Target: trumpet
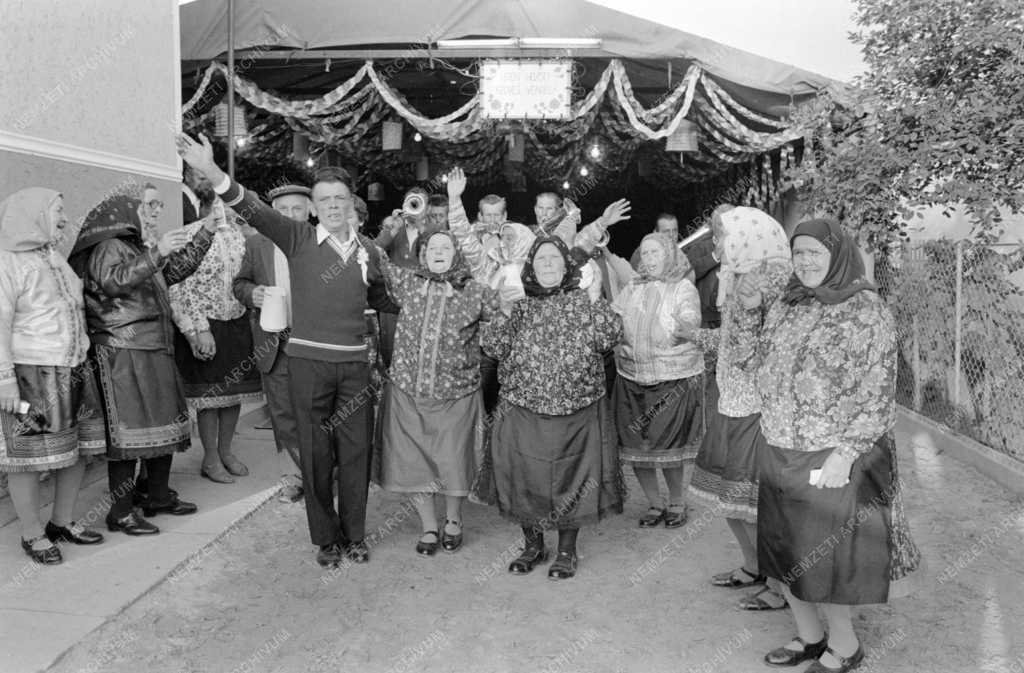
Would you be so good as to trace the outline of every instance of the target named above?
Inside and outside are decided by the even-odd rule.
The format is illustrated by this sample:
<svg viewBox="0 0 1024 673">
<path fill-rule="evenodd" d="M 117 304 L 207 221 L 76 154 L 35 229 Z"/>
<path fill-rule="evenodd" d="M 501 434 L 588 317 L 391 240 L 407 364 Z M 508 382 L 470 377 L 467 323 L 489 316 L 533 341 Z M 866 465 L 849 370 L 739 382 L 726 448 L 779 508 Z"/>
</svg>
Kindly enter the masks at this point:
<svg viewBox="0 0 1024 673">
<path fill-rule="evenodd" d="M 412 217 L 416 217 L 424 213 L 426 209 L 426 201 L 421 193 L 411 193 L 406 196 L 402 206 L 402 210 L 404 214 Z"/>
<path fill-rule="evenodd" d="M 695 231 L 695 232 L 684 239 L 677 244 L 678 248 L 681 250 L 692 244 L 698 240 L 706 236 L 711 232 L 711 228 L 709 225 L 705 224 Z"/>
</svg>

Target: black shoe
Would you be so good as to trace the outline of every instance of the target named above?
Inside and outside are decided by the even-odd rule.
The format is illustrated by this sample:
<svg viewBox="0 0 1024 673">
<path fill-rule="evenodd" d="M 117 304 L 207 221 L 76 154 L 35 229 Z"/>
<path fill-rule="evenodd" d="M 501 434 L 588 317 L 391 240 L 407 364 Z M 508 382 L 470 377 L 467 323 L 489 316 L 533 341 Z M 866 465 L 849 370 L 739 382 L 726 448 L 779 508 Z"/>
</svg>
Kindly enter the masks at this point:
<svg viewBox="0 0 1024 673">
<path fill-rule="evenodd" d="M 578 564 L 578 558 L 576 552 L 569 552 L 559 551 L 554 562 L 549 569 L 548 574 L 548 578 L 552 580 L 558 580 L 569 579 L 575 576 Z"/>
<path fill-rule="evenodd" d="M 369 559 L 369 553 L 367 545 L 362 541 L 357 542 L 351 542 L 346 545 L 345 550 L 345 556 L 351 561 L 355 563 L 367 563 Z"/>
<path fill-rule="evenodd" d="M 765 655 L 764 660 L 767 665 L 781 667 L 791 667 L 812 659 L 816 659 L 824 653 L 827 647 L 827 635 L 818 642 L 814 643 L 807 643 L 799 637 L 792 639 L 802 645 L 803 649 L 799 651 L 792 650 L 785 647 L 776 648 Z"/>
<path fill-rule="evenodd" d="M 638 523 L 641 528 L 651 528 L 655 527 L 665 519 L 667 511 L 651 506 L 642 518 L 641 516 Z"/>
<path fill-rule="evenodd" d="M 862 647 L 858 645 L 858 649 L 849 657 L 843 657 L 839 655 L 830 647 L 826 648 L 826 652 L 836 659 L 840 664 L 840 668 L 834 668 L 826 666 L 819 660 L 814 661 L 805 671 L 805 673 L 846 673 L 858 667 L 863 661 L 865 654 Z"/>
<path fill-rule="evenodd" d="M 24 551 L 34 562 L 46 565 L 54 565 L 62 563 L 63 558 L 59 548 L 53 545 L 47 548 L 39 550 L 33 548 L 33 544 L 47 538 L 48 537 L 44 534 L 28 540 L 22 538 L 21 544 Z"/>
<path fill-rule="evenodd" d="M 45 528 L 45 534 L 52 542 L 63 541 L 70 542 L 80 545 L 88 545 L 97 544 L 103 542 L 104 538 L 100 533 L 76 523 L 72 522 L 68 527 L 58 526 L 49 521 Z"/>
<path fill-rule="evenodd" d="M 445 526 L 441 539 L 441 545 L 445 552 L 453 553 L 458 550 L 463 544 L 463 532 L 461 522 L 454 521 L 446 519 Z M 458 525 L 460 531 L 454 535 L 447 534 L 447 528 L 448 524 Z"/>
<path fill-rule="evenodd" d="M 171 514 L 177 516 L 194 514 L 198 509 L 196 504 L 180 500 L 175 494 L 167 503 L 162 504 L 158 504 L 148 501 L 142 506 L 144 516 L 151 517 L 161 513 Z"/>
<path fill-rule="evenodd" d="M 437 531 L 425 531 L 417 543 L 415 548 L 417 553 L 422 556 L 432 556 L 436 554 L 439 545 L 438 540 L 438 535 Z M 431 543 L 422 539 L 428 536 L 433 536 L 434 540 Z"/>
<path fill-rule="evenodd" d="M 342 556 L 342 552 L 338 543 L 332 543 L 320 546 L 317 556 L 317 562 L 322 567 L 335 567 L 340 563 Z"/>
<path fill-rule="evenodd" d="M 688 521 L 688 512 L 685 505 L 672 505 L 667 509 L 665 516 L 665 528 L 677 528 L 682 526 Z"/>
<path fill-rule="evenodd" d="M 108 514 L 106 518 L 106 523 L 109 531 L 116 532 L 122 532 L 132 536 L 153 535 L 160 533 L 159 528 L 140 517 L 134 511 L 119 519 L 114 519 Z"/>
<path fill-rule="evenodd" d="M 132 496 L 133 507 L 142 507 L 148 499 L 148 483 L 144 480 L 137 480 L 135 486 Z M 170 498 L 175 498 L 179 495 L 177 491 L 169 488 L 168 493 Z"/>
<path fill-rule="evenodd" d="M 536 566 L 546 561 L 548 557 L 548 553 L 546 549 L 526 546 L 520 556 L 513 560 L 508 567 L 508 571 L 513 574 L 522 575 L 530 573 Z"/>
</svg>

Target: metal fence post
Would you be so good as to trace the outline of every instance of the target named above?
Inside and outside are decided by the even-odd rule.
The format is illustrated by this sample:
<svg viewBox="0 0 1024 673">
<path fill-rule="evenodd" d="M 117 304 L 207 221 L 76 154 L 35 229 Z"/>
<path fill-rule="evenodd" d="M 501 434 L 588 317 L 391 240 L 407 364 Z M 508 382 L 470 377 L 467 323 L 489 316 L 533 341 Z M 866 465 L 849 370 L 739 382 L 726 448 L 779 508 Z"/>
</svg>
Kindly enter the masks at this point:
<svg viewBox="0 0 1024 673">
<path fill-rule="evenodd" d="M 917 315 L 915 314 L 912 319 L 912 344 L 913 376 L 914 385 L 913 394 L 913 403 L 915 411 L 920 412 L 922 403 L 922 381 L 919 328 Z"/>
<path fill-rule="evenodd" d="M 961 381 L 962 335 L 963 301 L 962 295 L 963 285 L 963 240 L 957 242 L 956 247 L 955 312 L 954 371 L 954 404 L 959 415 L 961 408 Z"/>
</svg>

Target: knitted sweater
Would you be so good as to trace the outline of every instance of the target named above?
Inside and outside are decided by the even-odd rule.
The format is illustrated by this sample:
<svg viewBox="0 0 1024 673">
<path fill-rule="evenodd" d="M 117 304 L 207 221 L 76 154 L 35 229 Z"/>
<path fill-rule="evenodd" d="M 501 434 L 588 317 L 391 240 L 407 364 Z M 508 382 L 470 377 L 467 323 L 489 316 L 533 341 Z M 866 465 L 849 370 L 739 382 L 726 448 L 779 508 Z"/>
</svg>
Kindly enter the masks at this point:
<svg viewBox="0 0 1024 673">
<path fill-rule="evenodd" d="M 329 362 L 366 362 L 366 324 L 364 313 L 368 305 L 376 310 L 395 313 L 399 309 L 388 297 L 377 250 L 370 239 L 356 234 L 355 247 L 346 258 L 341 252 L 346 246 L 321 227 L 295 226 L 294 222 L 265 204 L 254 194 L 232 180 L 229 187 L 222 192 L 222 199 L 252 226 L 279 247 L 288 259 L 292 294 L 292 328 L 286 352 L 289 356 Z"/>
</svg>

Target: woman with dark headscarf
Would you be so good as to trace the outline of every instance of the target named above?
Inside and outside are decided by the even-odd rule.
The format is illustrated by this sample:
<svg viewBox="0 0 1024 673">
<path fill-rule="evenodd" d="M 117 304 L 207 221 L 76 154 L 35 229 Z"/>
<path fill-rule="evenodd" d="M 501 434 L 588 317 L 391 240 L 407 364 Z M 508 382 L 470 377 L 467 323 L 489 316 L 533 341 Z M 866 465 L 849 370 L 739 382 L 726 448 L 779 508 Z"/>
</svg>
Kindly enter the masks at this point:
<svg viewBox="0 0 1024 673">
<path fill-rule="evenodd" d="M 86 466 L 79 456 L 103 453 L 104 445 L 93 376 L 85 364 L 88 347 L 81 282 L 56 249 L 68 224 L 63 208 L 63 198 L 57 191 L 41 188 L 26 188 L 0 202 L 0 472 L 7 473 L 9 493 L 22 528 L 22 548 L 36 563 L 57 564 L 63 561 L 61 550 L 52 543 L 63 540 L 77 544 L 102 543 L 103 536 L 71 520 Z M 40 520 L 40 472 L 55 471 L 54 503 L 51 518 L 44 528 Z"/>
<path fill-rule="evenodd" d="M 903 511 L 892 430 L 895 418 L 896 339 L 892 316 L 865 275 L 864 265 L 855 243 L 835 220 L 819 219 L 798 224 L 791 241 L 794 273 L 782 297 L 769 308 L 757 342 L 737 351 L 739 365 L 755 372 L 762 405 L 761 425 L 763 438 L 759 453 L 758 561 L 762 572 L 780 581 L 796 620 L 798 635 L 792 642 L 765 655 L 767 664 L 792 665 L 815 658 L 808 671 L 848 671 L 859 665 L 865 655 L 852 626 L 850 605 L 885 603 L 892 595 L 892 582 L 908 575 L 920 562 L 919 552 L 911 540 Z M 764 300 L 761 283 L 754 273 L 741 281 L 737 290 L 753 321 Z M 818 607 L 827 619 L 827 631 L 819 618 Z"/>
<path fill-rule="evenodd" d="M 687 513 L 684 493 L 685 465 L 693 463 L 703 434 L 703 352 L 691 341 L 677 339 L 675 335 L 681 323 L 692 330 L 700 326 L 700 298 L 691 280 L 692 271 L 687 259 L 667 235 L 652 232 L 640 244 L 641 272 L 633 277 L 616 298 L 613 307 L 623 318 L 623 340 L 616 349 L 617 376 L 612 399 L 618 435 L 620 459 L 631 464 L 649 503 L 648 512 L 638 521 L 641 527 L 653 527 L 664 521 L 667 528 L 676 528 L 686 523 Z M 659 468 L 665 477 L 669 498 L 667 505 L 661 500 L 657 477 Z"/>
<path fill-rule="evenodd" d="M 447 552 L 457 551 L 463 542 L 462 507 L 479 467 L 483 446 L 484 411 L 480 388 L 480 361 L 479 330 L 481 321 L 489 321 L 499 307 L 496 292 L 473 279 L 454 236 L 445 230 L 427 234 L 418 241 L 420 265 L 415 271 L 388 263 L 384 265 L 389 294 L 402 309 L 398 319 L 393 360 L 382 409 L 383 431 L 380 483 L 386 490 L 411 494 L 424 531 L 416 547 L 417 554 L 432 556 L 440 545 Z M 445 495 L 446 515 L 443 534 L 439 537 L 433 495 Z"/>
<path fill-rule="evenodd" d="M 182 383 L 173 358 L 174 331 L 166 287 L 187 278 L 198 266 L 212 241 L 216 225 L 212 217 L 192 239 L 181 229 L 165 233 L 154 248 L 144 246 L 136 201 L 124 195 L 108 199 L 89 212 L 71 256 L 71 265 L 83 279 L 87 322 L 101 391 L 108 440 L 107 451 L 111 508 L 106 518 L 108 529 L 132 535 L 158 534 L 159 529 L 134 513 L 133 504 L 136 460 L 144 459 L 148 472 L 148 493 L 140 500 L 145 517 L 163 513 L 183 515 L 196 512 L 195 504 L 179 500 L 168 484 L 173 452 L 187 450 L 190 443 L 189 423 Z"/>
<path fill-rule="evenodd" d="M 617 344 L 622 332 L 622 321 L 607 302 L 580 288 L 580 267 L 587 262 L 583 251 L 571 252 L 558 237 L 535 240 L 521 274 L 526 297 L 513 304 L 508 315 L 499 313 L 484 331 L 483 351 L 498 360 L 501 397 L 492 428 L 493 471 L 500 513 L 521 525 L 525 538 L 523 553 L 508 566 L 511 573 L 524 575 L 547 558 L 543 531 L 552 527 L 559 531 L 557 558 L 547 576 L 556 580 L 574 577 L 577 566 L 576 540 L 579 526 L 622 511 L 623 484 L 607 420 L 603 353 Z"/>
</svg>

